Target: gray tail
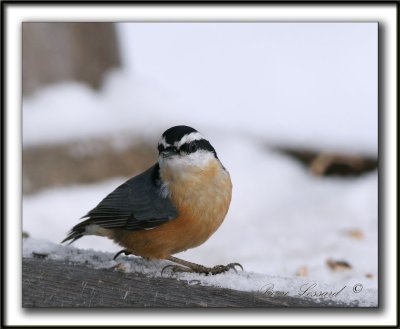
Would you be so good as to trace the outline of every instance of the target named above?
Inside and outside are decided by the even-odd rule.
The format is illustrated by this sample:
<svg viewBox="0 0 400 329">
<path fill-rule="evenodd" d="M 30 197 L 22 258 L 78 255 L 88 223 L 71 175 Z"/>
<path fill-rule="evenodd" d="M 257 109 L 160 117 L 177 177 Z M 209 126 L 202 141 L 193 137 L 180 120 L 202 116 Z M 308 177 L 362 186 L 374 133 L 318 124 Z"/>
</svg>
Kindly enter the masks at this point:
<svg viewBox="0 0 400 329">
<path fill-rule="evenodd" d="M 82 223 L 73 227 L 70 231 L 67 236 L 61 243 L 63 243 L 69 241 L 69 244 L 71 244 L 75 241 L 79 239 L 83 236 L 85 235 L 85 229 L 86 231 L 85 225 L 81 225 Z"/>
</svg>

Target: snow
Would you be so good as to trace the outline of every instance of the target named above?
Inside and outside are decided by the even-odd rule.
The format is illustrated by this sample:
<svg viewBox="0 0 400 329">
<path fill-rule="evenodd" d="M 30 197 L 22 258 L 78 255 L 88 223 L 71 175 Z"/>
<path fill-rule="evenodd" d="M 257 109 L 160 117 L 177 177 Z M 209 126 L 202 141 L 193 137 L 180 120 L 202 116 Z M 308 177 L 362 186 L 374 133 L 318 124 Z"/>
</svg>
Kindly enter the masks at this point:
<svg viewBox="0 0 400 329">
<path fill-rule="evenodd" d="M 281 142 L 329 147 L 356 148 L 371 152 L 377 151 L 377 23 L 194 23 L 188 24 L 172 23 L 156 24 L 120 24 L 121 35 L 130 42 L 124 42 L 126 62 L 134 72 L 139 71 L 173 91 L 177 98 L 188 103 L 191 117 L 203 125 L 223 126 L 238 131 L 247 131 Z"/>
<path fill-rule="evenodd" d="M 156 136 L 172 125 L 184 123 L 195 126 L 200 130 L 222 130 L 250 134 L 276 143 L 329 149 L 355 151 L 377 155 L 377 23 L 300 23 L 296 24 L 266 23 L 217 23 L 157 24 L 147 23 L 124 24 L 118 24 L 124 51 L 125 69 L 109 73 L 100 92 L 96 92 L 76 83 L 65 83 L 48 87 L 23 102 L 24 144 L 50 143 L 77 138 L 85 138 L 125 130 L 135 134 Z"/>
<path fill-rule="evenodd" d="M 26 238 L 23 245 L 23 257 L 34 257 L 34 254 L 45 254 L 47 259 L 60 260 L 72 263 L 79 263 L 98 268 L 110 268 L 128 273 L 137 272 L 153 277 L 173 277 L 179 280 L 183 280 L 194 285 L 205 285 L 244 291 L 252 291 L 262 293 L 272 297 L 284 294 L 288 296 L 313 299 L 318 302 L 326 300 L 355 306 L 366 307 L 376 306 L 377 296 L 377 290 L 366 287 L 353 280 L 342 286 L 319 283 L 302 278 L 288 278 L 277 276 L 273 276 L 251 272 L 229 270 L 231 271 L 212 276 L 206 276 L 202 274 L 186 273 L 173 273 L 163 268 L 171 263 L 164 260 L 145 260 L 139 257 L 131 256 L 119 256 L 116 261 L 112 260 L 113 254 L 92 250 L 81 250 L 71 246 L 63 246 L 42 240 Z"/>
<path fill-rule="evenodd" d="M 186 124 L 199 130 L 214 146 L 220 159 L 230 172 L 234 186 L 231 206 L 223 225 L 204 245 L 175 256 L 208 266 L 237 262 L 244 266 L 245 272 L 223 274 L 211 277 L 183 274 L 179 278 L 236 289 L 254 291 L 270 283 L 278 290 L 298 291 L 298 287 L 307 282 L 316 282 L 320 289 L 338 290 L 347 287 L 337 298 L 351 302 L 356 299 L 364 306 L 376 306 L 378 286 L 378 171 L 355 178 L 322 178 L 311 175 L 301 164 L 265 146 L 274 144 L 364 153 L 377 157 L 377 24 L 373 23 L 229 24 L 167 24 L 119 24 L 126 67 L 108 74 L 100 91 L 94 91 L 81 84 L 69 82 L 50 86 L 23 100 L 23 147 L 108 136 L 120 146 L 145 138 L 156 142 L 164 130 L 176 124 Z M 105 196 L 129 177 L 120 177 L 94 184 L 57 187 L 23 197 L 23 229 L 33 237 L 24 241 L 24 255 L 42 251 L 51 253 L 51 257 L 82 262 L 88 261 L 95 266 L 112 267 L 112 254 L 121 249 L 111 241 L 98 237 L 84 237 L 71 246 L 58 245 L 70 228 Z M 135 258 L 134 269 L 150 275 L 158 275 L 163 263 Z M 328 259 L 349 262 L 351 269 L 331 270 L 326 263 Z M 356 296 L 350 288 L 359 283 L 363 285 L 363 291 Z M 121 260 L 129 272 L 133 263 Z M 351 230 L 358 232 L 358 237 L 350 234 Z M 295 276 L 300 271 L 305 277 Z"/>
</svg>

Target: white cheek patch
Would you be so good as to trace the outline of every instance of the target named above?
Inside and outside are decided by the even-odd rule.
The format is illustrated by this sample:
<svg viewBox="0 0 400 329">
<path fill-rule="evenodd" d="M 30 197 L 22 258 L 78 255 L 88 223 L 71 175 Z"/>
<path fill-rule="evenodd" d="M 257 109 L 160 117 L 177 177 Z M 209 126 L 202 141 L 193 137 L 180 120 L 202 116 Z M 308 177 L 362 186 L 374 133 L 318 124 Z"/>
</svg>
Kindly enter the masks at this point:
<svg viewBox="0 0 400 329">
<path fill-rule="evenodd" d="M 179 141 L 174 143 L 174 147 L 175 145 L 178 149 L 183 145 L 187 143 L 189 143 L 193 141 L 200 140 L 204 139 L 203 135 L 198 132 L 193 132 L 189 134 L 182 137 L 183 138 Z"/>
</svg>

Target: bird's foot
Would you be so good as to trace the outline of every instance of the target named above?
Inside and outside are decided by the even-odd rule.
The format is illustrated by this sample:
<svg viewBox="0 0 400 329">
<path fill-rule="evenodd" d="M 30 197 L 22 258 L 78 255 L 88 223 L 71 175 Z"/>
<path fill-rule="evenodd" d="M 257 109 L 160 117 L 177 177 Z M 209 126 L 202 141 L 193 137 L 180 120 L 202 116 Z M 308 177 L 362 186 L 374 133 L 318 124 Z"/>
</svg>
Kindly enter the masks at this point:
<svg viewBox="0 0 400 329">
<path fill-rule="evenodd" d="M 239 263 L 230 263 L 226 265 L 219 265 L 212 267 L 210 273 L 213 275 L 226 272 L 232 269 L 237 273 L 237 271 L 236 266 L 242 270 L 243 272 L 243 266 Z"/>
<path fill-rule="evenodd" d="M 116 259 L 119 255 L 123 253 L 126 256 L 132 254 L 132 252 L 127 249 L 122 249 L 124 250 L 121 250 L 114 255 L 113 260 L 117 260 Z"/>
<path fill-rule="evenodd" d="M 236 272 L 237 272 L 236 266 L 242 269 L 243 271 L 243 268 L 241 264 L 237 263 L 232 263 L 225 265 L 218 265 L 211 268 L 203 266 L 198 264 L 190 263 L 190 266 L 170 265 L 165 266 L 162 270 L 161 275 L 166 269 L 170 269 L 172 273 L 176 273 L 180 272 L 187 273 L 197 273 L 201 274 L 210 275 L 208 274 L 214 275 L 226 272 L 232 269 Z"/>
</svg>

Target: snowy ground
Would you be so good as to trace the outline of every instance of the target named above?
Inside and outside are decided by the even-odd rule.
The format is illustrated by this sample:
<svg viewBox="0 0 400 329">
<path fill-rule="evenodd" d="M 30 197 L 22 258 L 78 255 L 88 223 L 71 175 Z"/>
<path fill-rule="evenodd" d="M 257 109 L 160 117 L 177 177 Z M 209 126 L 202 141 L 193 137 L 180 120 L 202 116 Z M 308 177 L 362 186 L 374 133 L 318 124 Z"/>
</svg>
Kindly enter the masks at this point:
<svg viewBox="0 0 400 329">
<path fill-rule="evenodd" d="M 24 257 L 32 257 L 32 253 L 47 254 L 49 259 L 65 261 L 71 263 L 80 263 L 99 268 L 112 268 L 119 271 L 128 272 L 138 272 L 153 277 L 174 277 L 179 280 L 183 280 L 196 285 L 208 285 L 244 291 L 253 291 L 262 293 L 271 297 L 284 295 L 294 297 L 312 299 L 316 302 L 327 301 L 362 307 L 372 307 L 377 305 L 377 290 L 361 284 L 356 280 L 349 280 L 344 284 L 328 284 L 305 278 L 276 276 L 244 271 L 232 271 L 213 276 L 209 276 L 187 273 L 172 273 L 166 269 L 162 271 L 165 266 L 172 264 L 168 261 L 154 260 L 150 261 L 134 256 L 125 257 L 121 256 L 115 261 L 112 260 L 113 254 L 91 250 L 82 250 L 69 246 L 62 246 L 43 240 L 29 238 L 24 241 L 23 250 Z"/>
<path fill-rule="evenodd" d="M 121 28 L 126 39 L 133 38 L 135 42 L 134 60 L 138 68 L 133 74 L 128 70 L 109 74 L 100 93 L 78 84 L 66 83 L 46 88 L 23 102 L 23 141 L 25 146 L 88 138 L 95 136 L 121 136 L 134 140 L 135 136 L 146 137 L 155 142 L 164 129 L 176 124 L 192 125 L 207 137 L 216 149 L 221 160 L 231 174 L 234 186 L 233 199 L 227 218 L 221 227 L 204 245 L 176 256 L 206 265 L 240 262 L 247 272 L 200 279 L 206 284 L 216 284 L 235 289 L 255 290 L 272 281 L 279 290 L 287 289 L 294 293 L 301 282 L 316 282 L 322 289 L 339 290 L 344 286 L 349 287 L 339 296 L 350 303 L 356 298 L 365 306 L 377 305 L 378 273 L 378 197 L 377 171 L 357 178 L 321 178 L 313 176 L 303 167 L 292 159 L 261 146 L 262 141 L 286 145 L 377 154 L 376 31 L 376 24 L 329 24 L 324 27 L 275 26 L 270 30 L 259 32 L 255 26 L 229 37 L 237 28 L 225 28 L 214 34 L 195 25 L 182 31 L 173 23 L 167 28 L 136 24 L 132 30 Z M 23 228 L 33 238 L 24 241 L 24 254 L 41 249 L 54 252 L 52 257 L 75 257 L 76 248 L 56 246 L 78 219 L 127 178 L 123 177 L 90 185 L 70 186 L 46 190 L 23 198 Z M 74 243 L 74 247 L 95 249 L 87 255 L 97 254 L 107 267 L 113 254 L 98 251 L 117 252 L 120 248 L 104 238 L 88 237 Z M 147 264 L 138 259 L 134 268 L 155 275 L 161 267 L 153 263 Z M 326 264 L 328 259 L 348 262 L 352 268 L 332 270 Z M 359 283 L 365 288 L 355 297 L 351 287 Z M 183 52 L 187 61 L 180 63 L 178 54 Z M 162 35 L 165 42 L 156 42 L 156 35 Z M 267 44 L 263 32 L 271 33 Z M 196 34 L 196 45 L 190 36 Z M 163 53 L 157 60 L 152 56 Z"/>
</svg>

